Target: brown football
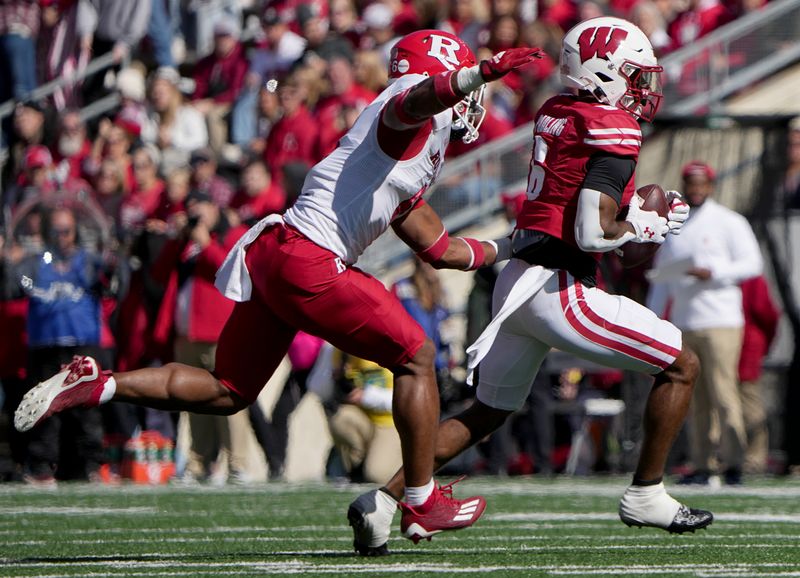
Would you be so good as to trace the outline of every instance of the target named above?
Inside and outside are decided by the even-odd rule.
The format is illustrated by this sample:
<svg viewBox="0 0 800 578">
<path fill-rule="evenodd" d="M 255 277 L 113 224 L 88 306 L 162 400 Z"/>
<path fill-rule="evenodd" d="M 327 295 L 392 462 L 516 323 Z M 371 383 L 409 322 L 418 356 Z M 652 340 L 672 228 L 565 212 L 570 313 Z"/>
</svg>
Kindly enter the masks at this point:
<svg viewBox="0 0 800 578">
<path fill-rule="evenodd" d="M 645 211 L 654 211 L 666 219 L 670 209 L 670 203 L 666 193 L 658 184 L 649 184 L 639 188 L 636 193 L 642 200 L 641 209 Z M 620 258 L 624 268 L 631 268 L 643 264 L 654 256 L 660 245 L 655 243 L 637 243 L 630 241 L 620 247 Z M 620 219 L 624 219 L 627 212 L 626 206 L 620 214 Z"/>
</svg>

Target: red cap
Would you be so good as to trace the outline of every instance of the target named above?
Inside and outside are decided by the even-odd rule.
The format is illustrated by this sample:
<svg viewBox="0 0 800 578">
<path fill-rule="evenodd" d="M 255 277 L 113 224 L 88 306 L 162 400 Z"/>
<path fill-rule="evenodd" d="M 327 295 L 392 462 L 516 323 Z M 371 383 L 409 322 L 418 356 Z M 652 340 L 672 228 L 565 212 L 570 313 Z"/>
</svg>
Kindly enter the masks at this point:
<svg viewBox="0 0 800 578">
<path fill-rule="evenodd" d="M 50 151 L 45 147 L 41 145 L 34 145 L 28 147 L 25 152 L 23 165 L 25 169 L 33 169 L 52 165 L 53 161 Z"/>
<path fill-rule="evenodd" d="M 114 124 L 122 129 L 134 139 L 140 137 L 142 128 L 140 123 L 134 117 L 134 115 L 127 111 L 124 110 L 114 118 Z"/>
<path fill-rule="evenodd" d="M 701 175 L 710 181 L 715 181 L 716 177 L 716 174 L 713 168 L 707 164 L 701 161 L 691 161 L 684 166 L 682 170 L 682 177 L 684 180 L 693 175 Z"/>
</svg>

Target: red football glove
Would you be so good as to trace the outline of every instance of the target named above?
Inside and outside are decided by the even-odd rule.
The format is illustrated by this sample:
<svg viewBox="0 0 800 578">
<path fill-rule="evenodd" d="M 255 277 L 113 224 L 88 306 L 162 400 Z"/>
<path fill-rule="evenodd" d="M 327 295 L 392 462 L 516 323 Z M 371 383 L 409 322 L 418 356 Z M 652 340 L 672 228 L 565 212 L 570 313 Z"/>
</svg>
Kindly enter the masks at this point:
<svg viewBox="0 0 800 578">
<path fill-rule="evenodd" d="M 524 47 L 522 48 L 514 48 L 503 51 L 496 54 L 490 59 L 484 60 L 480 62 L 479 67 L 480 72 L 483 78 L 487 83 L 501 78 L 513 70 L 521 67 L 543 57 L 544 53 L 541 49 L 534 47 Z"/>
</svg>

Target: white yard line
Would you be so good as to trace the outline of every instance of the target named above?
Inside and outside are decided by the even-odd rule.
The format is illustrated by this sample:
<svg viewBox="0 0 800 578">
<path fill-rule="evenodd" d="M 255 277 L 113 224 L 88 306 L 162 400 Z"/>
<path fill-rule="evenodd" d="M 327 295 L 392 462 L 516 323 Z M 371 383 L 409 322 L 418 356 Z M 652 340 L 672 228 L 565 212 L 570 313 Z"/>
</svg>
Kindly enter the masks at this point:
<svg viewBox="0 0 800 578">
<path fill-rule="evenodd" d="M 263 573 L 288 574 L 396 574 L 421 573 L 444 574 L 471 574 L 504 571 L 545 573 L 552 576 L 593 575 L 597 576 L 622 575 L 630 576 L 676 574 L 704 577 L 783 576 L 800 576 L 798 565 L 773 563 L 717 564 L 641 565 L 571 565 L 563 566 L 530 564 L 522 565 L 456 565 L 448 563 L 419 563 L 375 564 L 367 562 L 335 564 L 327 563 L 318 564 L 297 560 L 283 562 L 263 561 L 231 562 L 183 562 L 179 560 L 164 561 L 110 561 L 82 562 L 82 566 L 126 570 L 126 575 L 141 569 L 141 576 L 189 576 L 208 573 L 216 575 L 234 575 Z M 22 562 L 17 567 L 28 569 L 52 569 L 68 567 L 67 563 L 28 563 Z M 109 574 L 88 573 L 84 576 L 96 576 Z"/>
<path fill-rule="evenodd" d="M 580 520 L 587 521 L 619 521 L 618 515 L 610 512 L 561 513 L 557 512 L 517 512 L 506 514 L 488 514 L 485 519 L 489 521 L 499 522 L 512 521 L 551 522 L 555 520 L 576 521 Z M 756 514 L 715 512 L 715 521 L 734 522 L 742 522 L 771 523 L 775 522 L 794 523 L 800 523 L 800 514 Z"/>
</svg>

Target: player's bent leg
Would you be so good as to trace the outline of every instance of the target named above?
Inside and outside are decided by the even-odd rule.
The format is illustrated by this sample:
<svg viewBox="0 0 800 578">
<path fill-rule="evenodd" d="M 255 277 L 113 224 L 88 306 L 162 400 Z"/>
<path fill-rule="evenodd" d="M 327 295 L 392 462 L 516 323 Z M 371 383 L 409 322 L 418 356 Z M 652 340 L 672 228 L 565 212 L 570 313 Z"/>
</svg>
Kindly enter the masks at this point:
<svg viewBox="0 0 800 578">
<path fill-rule="evenodd" d="M 697 356 L 685 346 L 672 365 L 656 376 L 647 404 L 644 417 L 644 437 L 639 461 L 633 483 L 627 489 L 620 502 L 619 509 L 620 519 L 628 526 L 660 528 L 672 533 L 692 532 L 706 527 L 713 522 L 713 514 L 708 511 L 687 507 L 668 495 L 662 481 L 667 455 L 686 417 L 699 367 Z"/>
</svg>

